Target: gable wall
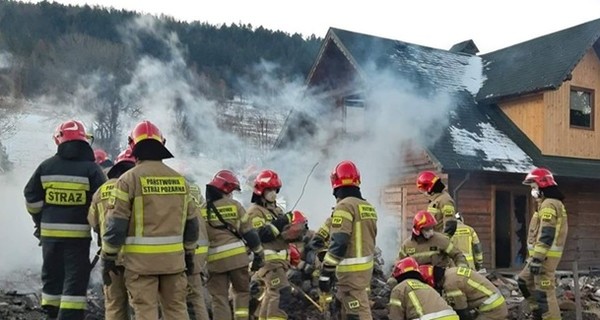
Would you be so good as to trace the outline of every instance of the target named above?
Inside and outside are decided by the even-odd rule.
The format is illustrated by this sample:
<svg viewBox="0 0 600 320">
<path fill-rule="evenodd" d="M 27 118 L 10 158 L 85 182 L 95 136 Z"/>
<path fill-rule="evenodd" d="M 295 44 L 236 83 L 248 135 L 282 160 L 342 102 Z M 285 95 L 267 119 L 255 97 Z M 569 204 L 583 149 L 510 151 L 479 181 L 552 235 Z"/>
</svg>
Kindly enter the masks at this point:
<svg viewBox="0 0 600 320">
<path fill-rule="evenodd" d="M 545 148 L 544 131 L 544 125 L 545 121 L 544 112 L 544 101 L 542 93 L 516 99 L 499 103 L 500 108 L 518 128 L 526 134 L 539 149 L 543 152 Z"/>
<path fill-rule="evenodd" d="M 572 80 L 566 82 L 557 90 L 544 93 L 545 113 L 544 138 L 542 153 L 551 155 L 592 159 L 600 159 L 600 60 L 592 48 L 590 49 L 572 72 Z M 574 128 L 570 127 L 569 119 L 570 91 L 572 86 L 595 90 L 593 130 Z"/>
</svg>

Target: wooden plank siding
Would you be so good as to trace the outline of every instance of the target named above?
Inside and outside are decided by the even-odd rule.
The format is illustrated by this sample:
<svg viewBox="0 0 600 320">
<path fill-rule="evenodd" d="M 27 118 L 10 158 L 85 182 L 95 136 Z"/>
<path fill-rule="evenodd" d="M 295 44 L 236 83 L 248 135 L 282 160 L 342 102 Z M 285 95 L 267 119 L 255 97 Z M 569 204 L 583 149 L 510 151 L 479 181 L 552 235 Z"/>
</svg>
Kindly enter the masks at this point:
<svg viewBox="0 0 600 320">
<path fill-rule="evenodd" d="M 592 159 L 600 159 L 600 91 L 600 60 L 592 48 L 577 65 L 572 73 L 572 80 L 564 82 L 558 90 L 544 92 L 545 111 L 544 140 L 542 152 L 547 155 L 551 155 Z M 571 87 L 590 89 L 594 91 L 594 108 L 593 129 L 571 128 L 570 123 L 570 95 Z"/>
<path fill-rule="evenodd" d="M 521 97 L 516 99 L 505 101 L 499 103 L 500 108 L 519 129 L 525 133 L 539 149 L 543 152 L 545 147 L 544 132 L 544 126 L 545 122 L 544 113 L 544 98 L 543 94 L 529 95 L 531 96 Z"/>
</svg>

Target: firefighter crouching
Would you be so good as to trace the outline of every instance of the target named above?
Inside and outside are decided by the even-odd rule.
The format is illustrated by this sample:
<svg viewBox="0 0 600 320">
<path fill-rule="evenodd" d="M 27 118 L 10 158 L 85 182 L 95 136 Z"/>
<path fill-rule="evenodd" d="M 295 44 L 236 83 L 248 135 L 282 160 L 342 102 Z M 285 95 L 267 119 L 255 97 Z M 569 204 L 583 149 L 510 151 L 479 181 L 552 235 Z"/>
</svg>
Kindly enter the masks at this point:
<svg viewBox="0 0 600 320">
<path fill-rule="evenodd" d="M 438 175 L 432 171 L 423 171 L 418 176 L 416 183 L 417 189 L 428 197 L 429 201 L 427 211 L 433 214 L 437 222 L 434 231 L 444 233 L 449 237 L 453 236 L 456 230 L 457 224 L 455 217 L 455 213 L 456 211 L 454 201 L 450 195 L 445 189 L 445 186 Z"/>
<path fill-rule="evenodd" d="M 206 187 L 206 203 L 202 210 L 203 217 L 206 221 L 210 243 L 208 254 L 208 264 L 209 278 L 207 286 L 212 298 L 212 309 L 213 319 L 231 320 L 233 315 L 235 320 L 248 319 L 249 315 L 250 287 L 249 289 L 250 277 L 248 267 L 249 263 L 247 249 L 251 249 L 255 257 L 252 268 L 257 270 L 262 266 L 264 258 L 264 252 L 257 233 L 252 227 L 244 208 L 240 203 L 232 198 L 232 192 L 240 189 L 240 184 L 234 173 L 228 170 L 223 170 L 216 173 L 212 180 Z M 230 307 L 228 288 L 232 285 L 233 299 L 233 313 Z"/>
<path fill-rule="evenodd" d="M 451 239 L 452 244 L 461 251 L 464 255 L 470 268 L 474 270 L 482 270 L 483 266 L 483 253 L 481 243 L 475 230 L 470 226 L 464 223 L 464 219 L 458 211 L 455 215 L 457 222 L 457 227 L 455 232 Z"/>
<path fill-rule="evenodd" d="M 74 320 L 83 319 L 87 302 L 86 295 L 90 271 L 89 251 L 91 238 L 87 215 L 92 195 L 107 180 L 100 167 L 94 163 L 94 155 L 83 124 L 78 121 L 70 120 L 58 125 L 53 137 L 57 146 L 57 154 L 39 164 L 24 189 L 27 210 L 32 216 L 35 226 L 34 235 L 40 240 L 43 254 L 42 277 L 42 298 L 41 305 L 49 319 L 65 319 Z"/>
<path fill-rule="evenodd" d="M 126 285 L 131 299 L 131 304 L 138 319 L 159 319 L 157 302 L 160 302 L 164 320 L 188 319 L 186 308 L 186 295 L 187 283 L 185 269 L 194 270 L 194 254 L 199 236 L 199 209 L 195 202 L 189 195 L 189 189 L 184 177 L 166 165 L 161 160 L 174 157 L 164 145 L 165 140 L 157 127 L 149 121 L 143 121 L 136 125 L 129 137 L 129 143 L 132 148 L 132 154 L 138 161 L 135 167 L 126 172 L 117 180 L 109 201 L 109 210 L 106 222 L 106 230 L 102 237 L 102 252 L 103 274 L 118 272 L 115 261 L 119 252 L 123 249 Z"/>
<path fill-rule="evenodd" d="M 462 320 L 471 318 L 471 310 L 477 310 L 477 320 L 498 320 L 507 319 L 508 315 L 508 309 L 504 297 L 496 287 L 484 276 L 476 272 L 472 269 L 464 267 L 452 267 L 446 269 L 429 265 L 421 265 L 419 269 L 425 281 L 435 289 L 441 291 L 449 304 L 453 307 Z"/>
<path fill-rule="evenodd" d="M 319 281 L 319 287 L 322 292 L 331 292 L 334 274 L 337 278 L 337 299 L 342 303 L 342 316 L 349 320 L 358 319 L 372 319 L 368 291 L 370 287 L 374 263 L 375 241 L 377 230 L 377 214 L 373 206 L 362 197 L 359 186 L 361 181 L 359 170 L 352 161 L 342 161 L 334 169 L 330 178 L 333 190 L 337 203 L 331 218 L 330 237 L 330 243 L 322 265 Z"/>
<path fill-rule="evenodd" d="M 199 235 L 197 245 L 194 256 L 194 269 L 187 268 L 186 272 L 188 284 L 187 291 L 187 309 L 190 320 L 209 320 L 208 309 L 206 305 L 205 292 L 204 277 L 207 273 L 207 267 L 206 263 L 208 253 L 209 241 L 207 228 L 204 219 L 199 219 Z M 204 199 L 200 193 L 200 188 L 188 179 L 187 179 L 189 187 L 189 195 L 199 208 L 204 203 Z"/>
<path fill-rule="evenodd" d="M 263 281 L 265 285 L 265 292 L 261 302 L 259 313 L 259 319 L 287 319 L 289 313 L 292 309 L 291 288 L 286 274 L 289 268 L 288 253 L 288 244 L 282 236 L 282 230 L 292 222 L 292 212 L 284 214 L 276 204 L 276 198 L 282 184 L 276 172 L 269 170 L 264 170 L 257 175 L 254 181 L 253 195 L 251 200 L 252 204 L 247 212 L 253 227 L 258 233 L 264 249 L 265 260 L 264 266 L 259 269 L 255 275 L 257 280 Z"/>
<path fill-rule="evenodd" d="M 119 154 L 113 167 L 108 170 L 107 175 L 109 179 L 99 188 L 93 196 L 88 215 L 88 221 L 93 230 L 98 234 L 99 246 L 101 246 L 101 236 L 106 229 L 106 215 L 108 207 L 108 201 L 117 180 L 121 175 L 135 166 L 135 159 L 131 154 L 132 150 L 128 148 Z M 124 276 L 124 268 L 122 267 L 123 257 L 119 253 L 116 262 L 118 273 L 112 273 L 105 275 L 111 278 L 102 280 L 105 284 L 103 288 L 104 294 L 105 316 L 106 320 L 129 320 L 129 307 L 127 289 L 126 291 Z"/>
<path fill-rule="evenodd" d="M 555 288 L 555 272 L 563 253 L 568 231 L 567 213 L 562 201 L 564 197 L 558 188 L 551 172 L 544 168 L 536 168 L 527 175 L 523 183 L 532 187 L 531 193 L 537 203 L 538 207 L 530 222 L 527 242 L 529 251 L 529 258 L 524 268 L 518 276 L 518 284 L 523 295 L 528 301 L 535 319 L 560 319 L 561 315 L 556 296 Z"/>
<path fill-rule="evenodd" d="M 416 260 L 410 256 L 395 263 L 392 275 L 398 284 L 393 288 L 390 296 L 389 309 L 389 319 L 394 320 L 414 319 L 441 320 L 459 320 L 459 316 L 456 313 L 433 288 L 426 284 L 419 270 L 419 266 Z"/>
</svg>

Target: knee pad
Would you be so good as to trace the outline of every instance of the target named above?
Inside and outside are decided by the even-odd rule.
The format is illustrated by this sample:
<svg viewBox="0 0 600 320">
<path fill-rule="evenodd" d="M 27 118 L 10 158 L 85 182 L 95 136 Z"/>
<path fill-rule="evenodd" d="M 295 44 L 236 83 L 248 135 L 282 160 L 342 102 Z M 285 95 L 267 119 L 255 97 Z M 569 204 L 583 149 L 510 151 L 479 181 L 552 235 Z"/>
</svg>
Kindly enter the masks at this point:
<svg viewBox="0 0 600 320">
<path fill-rule="evenodd" d="M 280 298 L 279 299 L 279 309 L 283 310 L 288 313 L 291 313 L 288 311 L 291 311 L 293 306 L 292 291 L 290 286 L 282 287 L 279 291 Z"/>
<path fill-rule="evenodd" d="M 527 298 L 531 296 L 531 293 L 530 293 L 525 281 L 521 278 L 517 278 L 519 279 L 517 280 L 518 286 L 524 298 Z"/>
</svg>

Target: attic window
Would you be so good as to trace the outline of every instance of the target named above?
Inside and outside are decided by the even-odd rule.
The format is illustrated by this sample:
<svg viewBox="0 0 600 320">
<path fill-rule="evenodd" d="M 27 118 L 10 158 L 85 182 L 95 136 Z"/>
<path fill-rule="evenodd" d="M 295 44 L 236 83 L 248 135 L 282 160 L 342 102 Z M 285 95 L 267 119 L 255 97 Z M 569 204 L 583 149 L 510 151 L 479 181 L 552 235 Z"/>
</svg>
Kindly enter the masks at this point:
<svg viewBox="0 0 600 320">
<path fill-rule="evenodd" d="M 365 107 L 364 105 L 364 101 L 361 96 L 357 95 L 351 95 L 344 97 L 344 111 L 345 119 L 344 124 L 346 133 L 363 133 L 365 126 L 364 111 Z"/>
<path fill-rule="evenodd" d="M 574 87 L 571 87 L 570 98 L 570 126 L 576 128 L 593 129 L 594 101 L 594 90 Z"/>
</svg>

